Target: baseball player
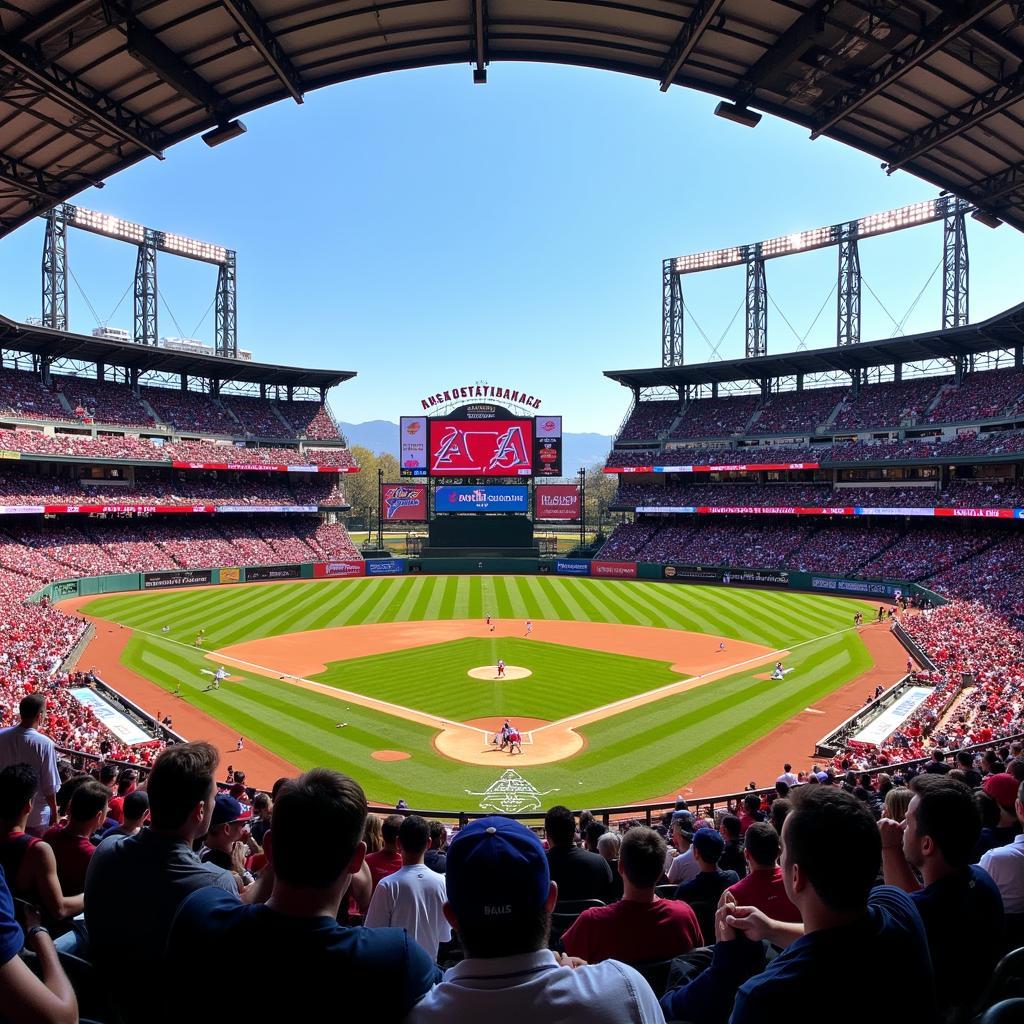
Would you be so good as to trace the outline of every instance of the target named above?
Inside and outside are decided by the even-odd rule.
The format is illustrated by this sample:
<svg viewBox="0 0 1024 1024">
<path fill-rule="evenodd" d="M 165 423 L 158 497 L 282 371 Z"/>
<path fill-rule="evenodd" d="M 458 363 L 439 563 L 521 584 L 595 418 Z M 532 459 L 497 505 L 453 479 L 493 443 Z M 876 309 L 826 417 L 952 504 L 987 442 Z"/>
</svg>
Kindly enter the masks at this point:
<svg viewBox="0 0 1024 1024">
<path fill-rule="evenodd" d="M 526 620 L 525 626 L 526 632 L 526 637 L 529 637 L 531 634 L 533 629 L 533 625 L 531 620 Z"/>
<path fill-rule="evenodd" d="M 490 612 L 489 611 L 486 615 L 486 625 L 490 627 L 492 623 L 492 616 Z"/>
<path fill-rule="evenodd" d="M 521 732 L 515 727 L 511 727 L 509 734 L 509 751 L 510 755 L 514 755 L 517 751 L 518 747 L 518 753 L 522 754 L 521 741 Z"/>
<path fill-rule="evenodd" d="M 497 679 L 505 678 L 505 664 L 503 659 L 499 659 L 497 663 Z"/>
<path fill-rule="evenodd" d="M 219 689 L 222 681 L 227 678 L 228 674 L 224 666 L 220 666 L 214 676 L 214 688 Z"/>
<path fill-rule="evenodd" d="M 241 752 L 244 748 L 244 738 L 240 735 L 236 744 L 236 752 Z"/>
</svg>

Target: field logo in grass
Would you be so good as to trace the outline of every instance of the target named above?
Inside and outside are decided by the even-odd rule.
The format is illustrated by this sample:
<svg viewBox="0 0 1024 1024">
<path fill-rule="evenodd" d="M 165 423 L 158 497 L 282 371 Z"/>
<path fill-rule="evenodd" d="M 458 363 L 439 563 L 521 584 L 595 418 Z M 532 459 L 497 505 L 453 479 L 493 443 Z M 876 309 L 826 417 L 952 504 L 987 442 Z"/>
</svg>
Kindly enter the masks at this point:
<svg viewBox="0 0 1024 1024">
<path fill-rule="evenodd" d="M 509 768 L 483 792 L 466 790 L 467 794 L 486 798 L 479 805 L 482 810 L 490 810 L 501 813 L 520 813 L 539 810 L 541 806 L 541 797 L 558 790 L 539 791 L 516 771 Z"/>
</svg>

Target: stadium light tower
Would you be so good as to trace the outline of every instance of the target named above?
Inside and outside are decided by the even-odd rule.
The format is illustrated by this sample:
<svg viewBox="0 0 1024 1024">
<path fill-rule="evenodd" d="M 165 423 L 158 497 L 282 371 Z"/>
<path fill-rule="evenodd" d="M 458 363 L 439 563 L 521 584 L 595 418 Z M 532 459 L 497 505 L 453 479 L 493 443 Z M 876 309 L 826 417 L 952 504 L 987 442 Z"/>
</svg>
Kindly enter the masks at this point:
<svg viewBox="0 0 1024 1024">
<path fill-rule="evenodd" d="M 844 346 L 860 342 L 861 277 L 858 241 L 937 221 L 944 222 L 942 317 L 943 328 L 967 324 L 969 286 L 966 217 L 976 212 L 972 204 L 946 193 L 933 200 L 927 200 L 844 223 L 797 232 L 759 242 L 700 252 L 663 261 L 662 366 L 676 366 L 684 363 L 684 336 L 682 276 L 709 270 L 746 265 L 745 350 L 747 358 L 767 353 L 767 288 L 765 261 L 837 245 L 838 249 L 837 345 Z"/>
<path fill-rule="evenodd" d="M 237 359 L 237 315 L 236 252 L 221 246 L 169 232 L 160 231 L 107 214 L 68 204 L 60 204 L 45 215 L 46 225 L 42 266 L 42 318 L 45 326 L 63 330 L 68 329 L 67 306 L 67 228 L 72 227 L 134 245 L 138 248 L 134 285 L 135 319 L 134 341 L 138 344 L 156 345 L 158 337 L 157 253 L 161 252 L 218 266 L 216 301 L 216 355 Z"/>
</svg>

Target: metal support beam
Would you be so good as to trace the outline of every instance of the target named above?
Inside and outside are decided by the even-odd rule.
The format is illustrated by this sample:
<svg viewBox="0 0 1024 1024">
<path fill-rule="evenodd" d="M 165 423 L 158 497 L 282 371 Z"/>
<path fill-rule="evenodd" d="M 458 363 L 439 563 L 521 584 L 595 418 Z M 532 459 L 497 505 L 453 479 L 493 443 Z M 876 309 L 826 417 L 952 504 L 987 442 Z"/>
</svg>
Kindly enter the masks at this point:
<svg viewBox="0 0 1024 1024">
<path fill-rule="evenodd" d="M 952 4 L 923 28 L 910 45 L 890 56 L 871 72 L 863 83 L 837 95 L 826 105 L 811 134 L 813 139 L 826 132 L 883 91 L 908 72 L 921 64 L 970 27 L 1004 4 L 1004 0 L 966 0 L 962 3 Z"/>
<path fill-rule="evenodd" d="M 138 253 L 134 283 L 134 340 L 136 344 L 156 346 L 158 339 L 157 281 L 157 255 L 158 233 L 146 228 L 143 243 L 138 246 Z"/>
<path fill-rule="evenodd" d="M 472 13 L 473 51 L 473 60 L 476 66 L 473 72 L 473 78 L 474 84 L 486 84 L 487 76 L 487 66 L 489 62 L 488 51 L 488 38 L 489 18 L 487 6 L 487 0 L 471 0 Z"/>
<path fill-rule="evenodd" d="M 745 337 L 745 354 L 747 358 L 767 355 L 767 291 L 764 260 L 758 255 L 755 248 L 755 254 L 748 257 L 746 262 Z"/>
<path fill-rule="evenodd" d="M 59 179 L 45 171 L 33 168 L 8 155 L 0 153 L 0 181 L 8 184 L 44 200 L 57 200 L 67 188 Z"/>
<path fill-rule="evenodd" d="M 148 30 L 135 21 L 129 21 L 126 27 L 127 52 L 181 95 L 193 100 L 221 119 L 227 117 L 229 113 L 225 99 L 203 78 L 187 65 L 169 48 Z"/>
<path fill-rule="evenodd" d="M 724 0 L 698 0 L 683 24 L 669 51 L 660 71 L 660 91 L 667 91 L 682 67 L 698 44 L 702 36 L 724 3 Z"/>
<path fill-rule="evenodd" d="M 969 204 L 956 199 L 949 207 L 943 223 L 943 274 L 942 297 L 942 325 L 944 330 L 967 325 L 969 306 L 969 264 L 966 228 L 966 211 L 970 209 Z"/>
<path fill-rule="evenodd" d="M 51 209 L 46 216 L 46 223 L 42 261 L 42 322 L 45 327 L 63 331 L 68 330 L 67 291 L 67 223 L 63 203 Z"/>
<path fill-rule="evenodd" d="M 219 266 L 217 283 L 215 313 L 215 351 L 217 355 L 236 359 L 238 354 L 237 343 L 236 260 L 236 252 L 228 249 L 226 262 Z"/>
<path fill-rule="evenodd" d="M 860 343 L 861 337 L 861 275 L 856 226 L 854 222 L 842 226 L 839 247 L 837 303 L 837 345 L 841 347 Z"/>
<path fill-rule="evenodd" d="M 57 64 L 44 61 L 33 48 L 13 40 L 0 38 L 0 62 L 11 65 L 37 86 L 42 87 L 51 101 L 70 110 L 88 123 L 96 125 L 114 137 L 133 144 L 163 160 L 163 140 L 159 133 L 141 117 L 126 108 L 119 102 L 87 84 Z"/>
<path fill-rule="evenodd" d="M 264 61 L 268 65 L 296 103 L 303 103 L 304 85 L 297 70 L 266 23 L 249 0 L 221 0 L 223 5 L 243 30 Z"/>
<path fill-rule="evenodd" d="M 684 359 L 683 309 L 681 285 L 681 277 L 673 272 L 672 265 L 674 260 L 668 259 L 663 261 L 663 310 L 662 367 L 682 366 Z"/>
</svg>

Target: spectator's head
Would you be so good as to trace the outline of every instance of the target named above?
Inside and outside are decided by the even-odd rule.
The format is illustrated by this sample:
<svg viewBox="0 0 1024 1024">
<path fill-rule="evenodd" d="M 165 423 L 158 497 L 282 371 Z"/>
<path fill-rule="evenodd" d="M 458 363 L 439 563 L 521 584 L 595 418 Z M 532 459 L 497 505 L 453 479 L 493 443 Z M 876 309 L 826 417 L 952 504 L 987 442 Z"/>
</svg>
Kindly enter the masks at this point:
<svg viewBox="0 0 1024 1024">
<path fill-rule="evenodd" d="M 724 841 L 719 833 L 711 828 L 701 828 L 694 833 L 692 847 L 693 858 L 702 871 L 715 871 L 724 850 Z"/>
<path fill-rule="evenodd" d="M 474 821 L 459 831 L 449 846 L 446 876 L 447 902 L 444 908 L 446 917 L 459 934 L 464 952 L 471 958 L 492 958 L 531 953 L 543 949 L 547 943 L 551 912 L 557 899 L 557 886 L 551 881 L 547 857 L 538 837 L 519 822 L 502 817 L 489 817 Z M 564 818 L 555 825 L 564 832 Z"/>
<path fill-rule="evenodd" d="M 32 728 L 43 721 L 45 715 L 46 699 L 41 693 L 31 693 L 21 699 L 19 706 L 19 715 L 22 727 Z"/>
<path fill-rule="evenodd" d="M 789 763 L 784 763 L 784 773 L 788 774 L 792 772 L 792 765 Z"/>
<path fill-rule="evenodd" d="M 441 821 L 435 819 L 429 821 L 430 843 L 430 849 L 437 851 L 443 851 L 447 843 L 447 832 L 444 825 Z"/>
<path fill-rule="evenodd" d="M 1012 774 L 1001 772 L 987 776 L 983 783 L 982 790 L 1000 806 L 1000 826 L 1012 825 L 1016 820 L 1015 804 L 1017 791 L 1019 784 Z"/>
<path fill-rule="evenodd" d="M 611 864 L 617 863 L 621 844 L 621 834 L 608 831 L 601 835 L 597 842 L 597 853 Z"/>
<path fill-rule="evenodd" d="M 1001 812 L 999 805 L 989 795 L 978 789 L 973 791 L 974 802 L 980 817 L 982 828 L 993 829 L 998 828 Z"/>
<path fill-rule="evenodd" d="M 105 762 L 100 766 L 98 774 L 99 782 L 109 789 L 113 787 L 118 775 L 118 769 L 116 765 L 109 762 Z"/>
<path fill-rule="evenodd" d="M 14 826 L 26 820 L 31 812 L 32 802 L 38 786 L 38 774 L 35 768 L 27 764 L 10 765 L 0 770 L 0 821 L 5 825 Z"/>
<path fill-rule="evenodd" d="M 668 847 L 663 837 L 653 830 L 639 825 L 628 830 L 623 837 L 619 849 L 619 863 L 618 870 L 624 881 L 624 887 L 644 893 L 652 893 L 663 872 L 666 854 Z"/>
<path fill-rule="evenodd" d="M 789 795 L 790 787 L 786 782 L 780 780 L 775 783 L 775 790 L 778 798 L 785 798 Z"/>
<path fill-rule="evenodd" d="M 591 820 L 587 826 L 585 832 L 585 844 L 587 849 L 592 852 L 597 852 L 597 844 L 601 836 L 605 834 L 606 829 L 602 822 L 597 820 Z"/>
<path fill-rule="evenodd" d="M 322 768 L 313 770 L 287 782 L 279 791 L 272 813 L 273 844 L 270 852 L 275 874 L 275 899 L 280 893 L 283 897 L 296 890 L 316 890 L 339 902 L 352 874 L 360 871 L 365 853 L 362 838 L 367 811 L 365 794 L 357 782 L 342 773 Z"/>
<path fill-rule="evenodd" d="M 377 852 L 383 848 L 382 822 L 380 816 L 374 813 L 368 813 L 365 822 L 363 838 L 369 853 Z"/>
<path fill-rule="evenodd" d="M 428 821 L 419 815 L 413 814 L 404 817 L 400 825 L 399 830 L 398 845 L 405 865 L 421 864 L 430 842 L 430 830 Z"/>
<path fill-rule="evenodd" d="M 205 843 L 209 848 L 229 852 L 233 844 L 241 839 L 253 813 L 235 798 L 228 794 L 221 793 L 216 796 L 209 829 L 205 838 Z"/>
<path fill-rule="evenodd" d="M 932 760 L 936 763 L 943 763 L 945 759 L 945 751 L 939 747 L 932 750 Z"/>
<path fill-rule="evenodd" d="M 404 819 L 402 815 L 396 814 L 386 815 L 381 824 L 382 847 L 392 852 L 397 852 L 397 847 L 399 836 L 400 827 Z"/>
<path fill-rule="evenodd" d="M 102 825 L 106 818 L 110 792 L 105 786 L 94 780 L 89 780 L 77 788 L 70 801 L 69 808 L 69 826 L 82 835 L 90 835 Z"/>
<path fill-rule="evenodd" d="M 147 791 L 137 789 L 125 797 L 122 807 L 124 819 L 124 827 L 127 829 L 144 825 L 149 813 L 149 797 Z"/>
<path fill-rule="evenodd" d="M 861 801 L 838 788 L 819 786 L 796 790 L 792 807 L 783 824 L 781 866 L 787 897 L 801 911 L 802 920 L 863 913 L 881 864 L 881 843 L 874 817 Z"/>
<path fill-rule="evenodd" d="M 118 773 L 117 780 L 117 792 L 119 796 L 124 796 L 131 792 L 137 784 L 138 780 L 138 770 L 131 768 L 124 768 Z"/>
<path fill-rule="evenodd" d="M 743 799 L 743 808 L 745 813 L 749 816 L 755 816 L 760 808 L 760 798 L 755 794 L 748 794 Z"/>
<path fill-rule="evenodd" d="M 1017 757 L 1010 760 L 1007 765 L 1007 773 L 1012 775 L 1018 782 L 1024 781 L 1024 758 Z"/>
<path fill-rule="evenodd" d="M 770 819 L 772 825 L 780 836 L 783 824 L 787 816 L 792 810 L 792 801 L 788 798 L 784 799 L 778 799 L 773 802 L 770 811 Z"/>
<path fill-rule="evenodd" d="M 575 819 L 569 808 L 562 805 L 555 805 L 546 812 L 545 819 L 545 832 L 550 848 L 565 848 L 573 845 L 575 836 Z"/>
<path fill-rule="evenodd" d="M 268 794 L 260 792 L 255 795 L 252 806 L 254 814 L 264 820 L 269 820 L 272 810 L 272 802 L 271 798 Z"/>
<path fill-rule="evenodd" d="M 207 742 L 174 744 L 162 751 L 155 761 L 147 782 L 152 826 L 155 831 L 177 834 L 188 842 L 203 835 L 209 829 L 216 789 L 216 775 L 219 759 L 218 751 Z"/>
<path fill-rule="evenodd" d="M 885 796 L 883 817 L 900 822 L 905 820 L 907 810 L 914 793 L 907 787 L 898 787 L 889 791 Z"/>
<path fill-rule="evenodd" d="M 964 769 L 973 769 L 974 755 L 970 752 L 961 749 L 956 755 L 957 764 Z"/>
<path fill-rule="evenodd" d="M 673 813 L 671 827 L 671 836 L 672 842 L 676 849 L 684 853 L 689 850 L 694 834 L 694 821 L 692 813 L 688 811 L 677 811 Z"/>
<path fill-rule="evenodd" d="M 781 849 L 779 836 L 774 827 L 768 823 L 755 823 L 748 827 L 744 837 L 744 856 L 749 870 L 774 870 Z"/>
<path fill-rule="evenodd" d="M 287 777 L 278 778 L 273 785 L 271 791 L 271 800 L 275 801 L 281 789 L 286 783 L 291 780 Z"/>
<path fill-rule="evenodd" d="M 727 841 L 735 841 L 739 840 L 741 832 L 741 824 L 740 819 L 736 816 L 731 814 L 727 814 L 722 817 L 720 824 L 720 831 L 723 837 Z"/>
<path fill-rule="evenodd" d="M 914 794 L 907 811 L 903 836 L 903 849 L 908 863 L 922 872 L 926 884 L 968 864 L 980 834 L 981 826 L 980 817 L 970 791 L 964 784 L 940 776 L 920 775 L 911 782 L 911 789 Z"/>
</svg>

